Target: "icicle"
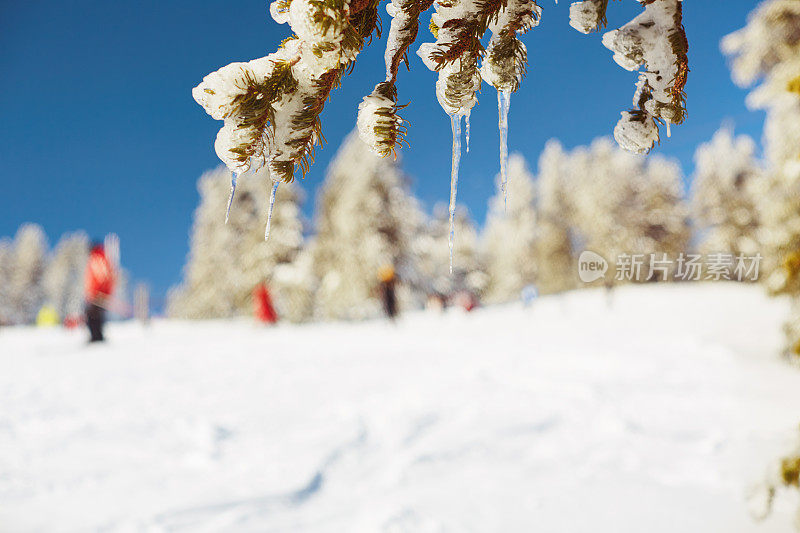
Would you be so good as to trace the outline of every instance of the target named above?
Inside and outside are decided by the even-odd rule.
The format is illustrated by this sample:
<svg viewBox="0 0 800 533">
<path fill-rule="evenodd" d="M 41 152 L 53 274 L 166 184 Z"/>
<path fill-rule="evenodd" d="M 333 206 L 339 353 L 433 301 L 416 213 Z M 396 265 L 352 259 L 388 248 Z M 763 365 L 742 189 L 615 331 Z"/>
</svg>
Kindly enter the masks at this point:
<svg viewBox="0 0 800 533">
<path fill-rule="evenodd" d="M 507 206 L 507 191 L 508 177 L 507 173 L 508 153 L 507 137 L 508 131 L 508 116 L 510 105 L 511 92 L 504 90 L 497 91 L 498 101 L 499 126 L 500 140 L 500 155 L 501 177 L 501 184 L 504 200 L 504 210 Z"/>
<path fill-rule="evenodd" d="M 466 153 L 469 153 L 470 147 L 470 112 L 468 112 L 464 115 L 465 117 L 465 135 Z"/>
<path fill-rule="evenodd" d="M 238 174 L 232 171 L 231 178 L 231 187 L 226 212 L 225 221 L 226 225 L 228 223 L 230 211 L 234 197 L 237 184 Z"/>
<path fill-rule="evenodd" d="M 265 231 L 265 240 L 266 242 L 269 238 L 270 231 L 271 227 L 271 222 L 276 195 L 280 182 L 280 180 L 274 180 L 269 203 L 268 218 Z"/>
<path fill-rule="evenodd" d="M 453 261 L 454 241 L 456 200 L 461 152 L 461 114 L 457 113 L 451 115 L 452 139 L 452 152 L 451 183 L 449 212 L 449 241 L 450 263 L 450 275 L 453 271 Z"/>
<path fill-rule="evenodd" d="M 666 125 L 667 137 L 670 138 L 671 136 L 671 120 L 669 119 L 665 119 Z"/>
</svg>

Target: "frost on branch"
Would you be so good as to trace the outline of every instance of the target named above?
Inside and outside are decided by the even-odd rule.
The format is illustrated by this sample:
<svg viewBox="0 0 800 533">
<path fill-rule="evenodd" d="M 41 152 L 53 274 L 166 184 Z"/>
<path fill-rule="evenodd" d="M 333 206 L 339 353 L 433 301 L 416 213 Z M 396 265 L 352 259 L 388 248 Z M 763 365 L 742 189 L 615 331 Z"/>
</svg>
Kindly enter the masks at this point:
<svg viewBox="0 0 800 533">
<path fill-rule="evenodd" d="M 527 52 L 516 36 L 537 25 L 541 14 L 541 9 L 532 0 L 442 0 L 435 3 L 435 12 L 432 17 L 430 27 L 436 42 L 422 44 L 418 53 L 428 68 L 439 73 L 436 88 L 437 97 L 445 112 L 451 115 L 468 115 L 477 100 L 474 93 L 480 89 L 481 77 L 499 90 L 516 91 L 526 70 Z M 487 49 L 482 46 L 481 39 L 488 29 L 493 33 Z M 478 62 L 482 57 L 484 63 L 479 67 Z"/>
<path fill-rule="evenodd" d="M 215 144 L 216 153 L 235 175 L 266 166 L 273 181 L 291 182 L 298 165 L 305 173 L 312 161 L 314 145 L 324 142 L 319 118 L 325 103 L 373 32 L 380 34 L 378 7 L 381 0 L 274 0 L 269 13 L 278 24 L 288 23 L 294 34 L 284 41 L 276 52 L 254 61 L 232 63 L 208 75 L 193 91 L 194 98 L 213 118 L 224 121 Z M 435 91 L 440 105 L 451 118 L 454 132 L 461 131 L 461 117 L 466 117 L 467 151 L 469 146 L 469 118 L 483 79 L 497 90 L 501 144 L 501 170 L 507 166 L 506 132 L 510 95 L 518 89 L 527 69 L 527 49 L 518 37 L 539 24 L 542 11 L 534 0 L 389 0 L 386 9 L 391 18 L 385 54 L 385 77 L 359 105 L 357 124 L 360 137 L 374 152 L 386 157 L 405 141 L 406 123 L 400 116 L 396 81 L 401 63 L 409 64 L 408 51 L 418 35 L 422 13 L 435 6 L 429 27 L 436 41 L 423 44 L 417 52 L 425 65 L 438 74 Z M 624 112 L 614 134 L 623 147 L 636 152 L 647 152 L 659 139 L 658 123 L 681 123 L 685 115 L 683 90 L 688 72 L 686 52 L 688 47 L 682 25 L 682 0 L 639 0 L 645 12 L 623 27 L 606 35 L 603 41 L 623 68 L 640 71 L 633 110 Z M 583 33 L 605 28 L 608 0 L 586 0 L 570 6 L 571 25 Z M 491 32 L 486 48 L 481 40 Z M 453 148 L 461 147 L 460 139 L 454 139 Z M 455 186 L 457 165 L 450 180 Z M 454 163 L 461 155 L 453 154 Z"/>
<path fill-rule="evenodd" d="M 392 0 L 386 7 L 388 13 L 392 18 L 385 52 L 386 74 L 385 81 L 378 84 L 370 95 L 365 97 L 359 107 L 357 123 L 361 139 L 370 146 L 372 150 L 383 157 L 395 152 L 395 148 L 404 142 L 406 133 L 404 122 L 398 114 L 398 110 L 403 107 L 397 104 L 397 91 L 395 85 L 400 64 L 404 62 L 409 67 L 407 51 L 416 39 L 418 33 L 420 15 L 432 5 L 432 0 Z"/>
<path fill-rule="evenodd" d="M 194 98 L 213 118 L 225 121 L 215 143 L 217 154 L 231 171 L 239 173 L 268 164 L 273 180 L 292 181 L 296 164 L 306 171 L 313 156 L 313 145 L 323 140 L 319 116 L 330 93 L 363 46 L 364 41 L 377 27 L 377 0 L 278 0 L 269 8 L 273 18 L 280 23 L 288 22 L 295 34 L 284 42 L 278 51 L 266 57 L 245 63 L 233 63 L 207 76 L 193 91 Z"/>
<path fill-rule="evenodd" d="M 542 10 L 536 3 L 530 0 L 509 0 L 507 5 L 490 24 L 492 34 L 481 69 L 481 74 L 484 80 L 499 91 L 514 92 L 518 89 L 526 72 L 527 62 L 527 51 L 525 46 L 517 36 L 526 32 L 539 24 Z"/>
<path fill-rule="evenodd" d="M 682 0 L 639 0 L 646 7 L 642 13 L 623 27 L 605 34 L 602 43 L 614 53 L 614 60 L 625 69 L 632 71 L 645 67 L 640 71 L 633 102 L 634 109 L 624 112 L 614 131 L 615 138 L 623 148 L 636 153 L 647 153 L 659 139 L 658 123 L 666 123 L 668 137 L 670 124 L 681 124 L 685 117 L 685 96 L 684 92 L 688 71 L 688 43 L 682 22 Z M 604 27 L 607 0 L 589 0 L 571 5 L 571 26 L 585 33 Z"/>
<path fill-rule="evenodd" d="M 570 7 L 570 26 L 582 33 L 587 34 L 605 28 L 607 23 L 606 18 L 606 13 L 608 4 L 608 0 L 585 0 L 587 1 L 575 2 Z"/>
</svg>

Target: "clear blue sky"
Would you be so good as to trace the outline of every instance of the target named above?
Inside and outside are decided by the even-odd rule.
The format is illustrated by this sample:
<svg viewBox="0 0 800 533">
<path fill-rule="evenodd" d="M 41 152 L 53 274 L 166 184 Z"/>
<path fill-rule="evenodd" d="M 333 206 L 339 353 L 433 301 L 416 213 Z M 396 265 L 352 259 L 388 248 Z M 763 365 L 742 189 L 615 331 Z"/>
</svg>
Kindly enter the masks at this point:
<svg viewBox="0 0 800 533">
<path fill-rule="evenodd" d="M 64 232 L 83 228 L 95 237 L 115 230 L 121 237 L 123 262 L 135 280 L 149 280 L 159 295 L 179 280 L 188 245 L 191 217 L 198 198 L 195 182 L 202 172 L 218 164 L 212 144 L 220 123 L 208 117 L 189 93 L 204 75 L 232 61 L 253 59 L 272 53 L 289 28 L 272 22 L 265 0 L 145 0 L 138 2 L 80 1 L 48 2 L 31 0 L 1 3 L 0 16 L 0 70 L 3 81 L 3 120 L 0 126 L 0 235 L 13 235 L 21 222 L 41 223 L 52 243 Z M 585 36 L 568 27 L 569 1 L 540 0 L 544 12 L 542 24 L 525 36 L 530 62 L 528 77 L 511 103 L 509 150 L 523 153 L 533 167 L 547 139 L 557 138 L 570 148 L 611 133 L 621 110 L 630 107 L 636 75 L 620 69 L 600 42 L 600 34 Z M 729 118 L 738 130 L 760 140 L 764 114 L 746 110 L 743 91 L 734 86 L 719 47 L 720 37 L 743 26 L 754 0 L 728 0 L 721 9 L 718 2 L 691 0 L 685 4 L 685 24 L 690 40 L 687 122 L 655 151 L 681 160 L 685 173 L 691 173 L 693 150 Z M 400 72 L 400 100 L 412 102 L 403 114 L 411 123 L 408 148 L 403 150 L 403 163 L 416 193 L 428 207 L 449 197 L 450 125 L 433 94 L 434 77 L 414 54 L 411 72 Z M 316 192 L 339 142 L 354 126 L 358 101 L 383 77 L 383 40 L 374 40 L 325 109 L 322 123 L 329 145 L 317 152 L 317 161 L 302 184 L 308 193 L 307 213 L 312 213 Z M 459 200 L 482 222 L 499 163 L 495 91 L 484 84 L 480 105 L 473 111 L 471 152 L 463 158 Z M 609 6 L 609 28 L 619 27 L 641 9 L 635 1 L 627 0 Z M 431 38 L 423 28 L 418 43 Z"/>
</svg>

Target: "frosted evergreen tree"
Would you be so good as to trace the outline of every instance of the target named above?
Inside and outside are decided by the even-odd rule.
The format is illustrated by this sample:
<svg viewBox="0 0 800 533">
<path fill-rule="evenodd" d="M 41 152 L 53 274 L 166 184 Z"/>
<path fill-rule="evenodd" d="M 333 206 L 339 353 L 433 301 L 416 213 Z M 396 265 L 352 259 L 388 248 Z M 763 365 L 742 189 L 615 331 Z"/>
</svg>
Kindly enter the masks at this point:
<svg viewBox="0 0 800 533">
<path fill-rule="evenodd" d="M 230 198 L 228 172 L 221 168 L 205 173 L 199 181 L 200 203 L 195 213 L 189 255 L 183 284 L 171 293 L 167 312 L 172 316 L 191 318 L 229 317 L 250 314 L 252 310 L 252 291 L 259 283 L 266 282 L 278 304 L 282 286 L 273 277 L 278 266 L 291 263 L 303 247 L 303 229 L 299 204 L 301 196 L 295 184 L 286 184 L 278 189 L 275 210 L 271 223 L 270 240 L 265 243 L 264 230 L 269 204 L 262 190 L 271 186 L 264 170 L 242 176 L 238 181 L 227 223 L 225 223 L 226 208 Z"/>
<path fill-rule="evenodd" d="M 576 177 L 570 171 L 567 155 L 558 141 L 549 141 L 539 159 L 539 169 L 537 181 L 538 205 L 537 237 L 535 243 L 535 253 L 537 268 L 537 287 L 541 294 L 557 293 L 575 288 L 578 280 L 576 267 L 579 252 L 574 249 L 573 228 L 575 221 L 575 210 L 572 198 L 575 188 Z"/>
<path fill-rule="evenodd" d="M 581 185 L 575 194 L 576 222 L 586 248 L 600 254 L 610 262 L 615 262 L 620 255 L 643 255 L 644 267 L 638 281 L 651 279 L 649 268 L 652 261 L 661 259 L 674 260 L 679 253 L 687 249 L 689 236 L 688 209 L 684 202 L 680 166 L 659 156 L 649 161 L 621 150 L 605 139 L 598 139 L 587 149 L 578 149 L 570 157 L 571 172 L 578 177 Z M 671 273 L 660 270 L 656 273 L 663 279 L 668 279 Z M 606 275 L 607 282 L 612 280 L 613 272 Z"/>
<path fill-rule="evenodd" d="M 54 307 L 61 319 L 82 315 L 84 304 L 84 275 L 89 253 L 89 244 L 87 234 L 80 232 L 62 236 L 53 253 L 44 276 L 44 285 L 47 302 Z"/>
<path fill-rule="evenodd" d="M 269 239 L 265 241 L 263 231 L 253 231 L 250 217 L 255 216 L 262 222 L 255 227 L 263 226 L 270 208 L 262 191 L 271 183 L 265 168 L 254 173 L 243 176 L 245 187 L 244 192 L 250 195 L 254 209 L 245 208 L 241 214 L 231 208 L 229 225 L 242 236 L 241 242 L 237 243 L 238 250 L 234 257 L 236 264 L 235 270 L 241 273 L 241 278 L 238 282 L 237 302 L 242 302 L 248 313 L 252 310 L 252 292 L 254 287 L 261 283 L 266 283 L 272 295 L 273 302 L 280 317 L 293 321 L 302 321 L 310 316 L 306 306 L 292 307 L 292 301 L 296 301 L 298 275 L 304 266 L 294 264 L 305 245 L 303 220 L 301 208 L 305 196 L 295 183 L 283 184 L 277 189 L 269 228 Z M 314 281 L 306 277 L 302 278 L 303 283 L 313 287 Z M 290 269 L 295 271 L 294 276 L 289 276 Z"/>
<path fill-rule="evenodd" d="M 701 236 L 700 251 L 705 254 L 712 253 L 755 254 L 760 251 L 758 236 L 760 224 L 757 206 L 764 173 L 755 159 L 755 144 L 749 136 L 734 137 L 730 129 L 723 128 L 714 135 L 711 141 L 700 146 L 695 153 L 695 173 L 693 180 L 691 200 L 694 222 Z"/>
<path fill-rule="evenodd" d="M 378 158 L 354 131 L 345 139 L 328 170 L 319 200 L 316 218 L 317 230 L 314 249 L 314 269 L 320 282 L 317 294 L 317 316 L 326 319 L 355 319 L 377 316 L 381 309 L 377 294 L 378 272 L 382 266 L 392 266 L 399 277 L 398 296 L 401 309 L 419 305 L 421 297 L 419 293 L 417 263 L 411 243 L 424 218 L 415 199 L 409 194 L 405 178 L 392 160 Z"/>
<path fill-rule="evenodd" d="M 313 318 L 315 297 L 318 283 L 314 270 L 314 264 L 313 243 L 308 243 L 291 261 L 279 264 L 275 267 L 271 279 L 270 285 L 275 293 L 275 307 L 279 316 L 296 323 L 308 321 Z"/>
<path fill-rule="evenodd" d="M 800 25 L 800 5 L 794 0 L 769 0 L 761 3 L 750 15 L 746 27 L 724 38 L 722 49 L 732 57 L 732 72 L 734 80 L 743 87 L 761 83 L 748 97 L 749 107 L 767 110 L 764 137 L 765 151 L 767 158 L 766 180 L 758 194 L 760 199 L 759 208 L 762 226 L 761 236 L 763 256 L 762 275 L 772 293 L 793 292 L 791 276 L 795 275 L 785 266 L 793 262 L 794 253 L 800 254 L 800 164 L 800 45 L 796 36 Z"/>
<path fill-rule="evenodd" d="M 772 293 L 791 295 L 794 309 L 800 309 L 800 40 L 798 36 L 800 25 L 800 4 L 795 0 L 768 0 L 761 3 L 750 15 L 746 27 L 726 37 L 722 44 L 723 50 L 732 57 L 732 72 L 734 80 L 743 87 L 760 83 L 747 98 L 750 107 L 767 110 L 764 138 L 767 161 L 767 181 L 760 195 L 759 209 L 762 227 L 760 237 L 763 252 L 762 277 Z M 787 326 L 787 352 L 800 357 L 800 319 L 796 312 Z"/>
<path fill-rule="evenodd" d="M 200 194 L 200 201 L 195 211 L 191 235 L 189 256 L 184 271 L 184 279 L 181 286 L 171 291 L 168 301 L 167 311 L 170 316 L 188 318 L 230 317 L 236 314 L 237 309 L 231 296 L 231 288 L 235 282 L 234 262 L 233 258 L 235 239 L 231 230 L 222 219 L 227 202 L 228 192 L 227 183 L 228 175 L 222 168 L 205 173 L 198 181 L 198 190 Z M 237 218 L 243 216 L 244 204 L 252 203 L 252 196 L 241 191 L 236 197 L 234 213 L 238 213 Z"/>
<path fill-rule="evenodd" d="M 37 313 L 44 302 L 44 293 L 43 278 L 47 263 L 47 243 L 45 235 L 40 226 L 33 224 L 24 224 L 17 232 L 14 242 L 14 251 L 11 271 L 8 279 L 9 293 L 9 299 L 12 310 L 11 322 L 21 324 L 33 323 Z"/>
<path fill-rule="evenodd" d="M 247 62 L 232 63 L 206 76 L 193 91 L 194 98 L 213 118 L 224 121 L 214 146 L 219 157 L 234 174 L 267 165 L 272 181 L 292 182 L 297 167 L 307 171 L 313 157 L 313 147 L 323 140 L 320 116 L 333 89 L 339 85 L 363 47 L 379 30 L 379 0 L 274 0 L 269 13 L 278 24 L 288 23 L 293 33 L 273 54 Z M 401 62 L 410 67 L 409 51 L 419 32 L 421 14 L 434 7 L 429 27 L 435 41 L 422 44 L 417 53 L 427 68 L 439 74 L 434 88 L 439 103 L 451 121 L 453 136 L 450 206 L 450 220 L 454 221 L 463 120 L 467 122 L 483 80 L 497 90 L 502 183 L 506 183 L 508 118 L 511 96 L 520 86 L 527 69 L 527 49 L 519 37 L 541 22 L 542 10 L 533 0 L 392 0 L 385 6 L 391 18 L 385 53 L 385 75 L 359 106 L 357 124 L 362 139 L 375 153 L 387 157 L 403 142 L 407 126 L 401 115 L 396 83 Z M 624 148 L 639 153 L 648 152 L 659 139 L 659 125 L 682 124 L 685 115 L 684 90 L 688 73 L 688 44 L 682 22 L 682 0 L 641 0 L 643 11 L 629 23 L 604 35 L 603 44 L 613 52 L 614 61 L 629 71 L 639 71 L 633 110 L 624 112 L 613 133 Z M 608 0 L 587 0 L 571 4 L 570 25 L 585 34 L 605 28 Z M 485 34 L 492 34 L 485 47 Z"/>
<path fill-rule="evenodd" d="M 487 302 L 504 302 L 518 299 L 523 288 L 528 285 L 534 284 L 536 280 L 536 248 L 537 226 L 535 188 L 533 177 L 528 170 L 524 158 L 519 154 L 514 154 L 509 158 L 508 169 L 507 191 L 503 191 L 502 177 L 497 175 L 497 193 L 490 201 L 485 231 L 483 237 L 483 247 L 485 251 L 487 278 L 488 282 L 484 297 Z"/>
<path fill-rule="evenodd" d="M 0 326 L 10 324 L 13 316 L 13 307 L 11 303 L 11 294 L 10 279 L 13 266 L 14 253 L 13 244 L 9 239 L 0 239 Z"/>
<path fill-rule="evenodd" d="M 645 178 L 634 185 L 638 206 L 627 211 L 631 216 L 632 237 L 631 248 L 655 255 L 656 261 L 665 256 L 672 261 L 676 260 L 679 254 L 688 251 L 691 236 L 690 211 L 683 186 L 684 182 L 680 165 L 677 161 L 656 155 L 649 158 L 647 162 Z"/>
<path fill-rule="evenodd" d="M 644 163 L 640 158 L 615 149 L 608 139 L 597 139 L 588 147 L 580 147 L 570 153 L 568 159 L 568 168 L 578 185 L 573 195 L 573 200 L 575 207 L 575 229 L 577 229 L 584 247 L 601 255 L 612 264 L 620 254 L 631 254 L 635 251 L 629 248 L 628 214 L 623 211 L 628 205 L 632 191 L 629 186 L 636 180 L 644 179 Z"/>
<path fill-rule="evenodd" d="M 458 205 L 453 218 L 453 229 L 455 236 L 453 243 L 452 261 L 453 267 L 450 272 L 449 245 L 451 226 L 448 205 L 438 204 L 434 206 L 433 215 L 427 222 L 424 229 L 416 240 L 415 245 L 419 258 L 421 275 L 426 282 L 427 292 L 448 296 L 464 291 L 480 297 L 484 291 L 488 280 L 486 276 L 480 249 L 477 230 L 467 208 Z"/>
</svg>

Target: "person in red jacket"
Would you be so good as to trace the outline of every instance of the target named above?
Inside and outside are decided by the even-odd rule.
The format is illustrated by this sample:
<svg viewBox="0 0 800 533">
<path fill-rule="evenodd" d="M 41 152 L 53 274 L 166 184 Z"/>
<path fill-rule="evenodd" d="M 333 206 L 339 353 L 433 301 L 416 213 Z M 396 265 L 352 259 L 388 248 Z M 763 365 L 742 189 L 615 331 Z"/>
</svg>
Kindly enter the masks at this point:
<svg viewBox="0 0 800 533">
<path fill-rule="evenodd" d="M 115 281 L 115 275 L 113 267 L 106 255 L 103 244 L 95 243 L 92 247 L 88 260 L 85 277 L 86 319 L 90 334 L 90 342 L 104 341 L 103 330 L 105 319 L 105 313 L 114 289 Z"/>
<path fill-rule="evenodd" d="M 266 324 L 273 324 L 277 322 L 277 314 L 272 304 L 269 292 L 265 284 L 261 283 L 255 287 L 253 292 L 254 314 L 257 320 Z"/>
</svg>

